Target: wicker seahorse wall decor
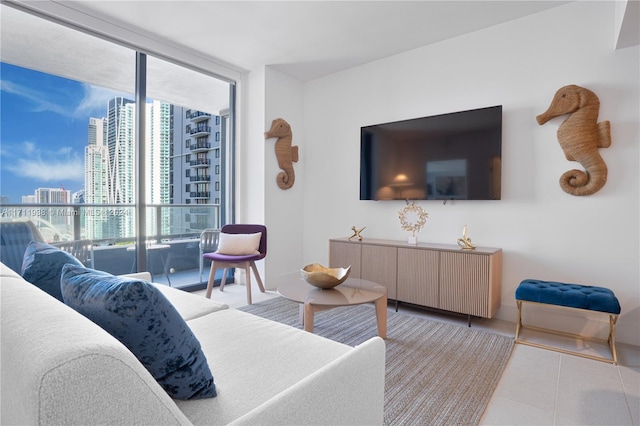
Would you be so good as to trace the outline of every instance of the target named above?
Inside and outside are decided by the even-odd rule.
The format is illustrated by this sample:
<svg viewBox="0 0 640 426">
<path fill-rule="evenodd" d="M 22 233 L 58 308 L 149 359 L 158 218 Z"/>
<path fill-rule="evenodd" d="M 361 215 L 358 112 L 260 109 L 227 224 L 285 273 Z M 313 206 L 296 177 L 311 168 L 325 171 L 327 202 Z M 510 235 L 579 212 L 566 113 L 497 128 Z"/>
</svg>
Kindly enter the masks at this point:
<svg viewBox="0 0 640 426">
<path fill-rule="evenodd" d="M 298 162 L 299 157 L 298 150 L 298 146 L 292 146 L 292 135 L 291 126 L 283 118 L 278 118 L 273 121 L 269 131 L 265 132 L 265 139 L 273 138 L 277 138 L 275 145 L 275 151 L 278 164 L 282 170 L 277 176 L 277 181 L 278 187 L 284 190 L 291 188 L 294 184 L 295 180 L 295 174 L 293 166 L 293 162 Z"/>
<path fill-rule="evenodd" d="M 608 169 L 597 148 L 606 148 L 611 145 L 610 128 L 610 121 L 597 122 L 600 103 L 598 98 L 591 90 L 575 85 L 569 85 L 561 88 L 557 91 L 547 111 L 537 116 L 536 120 L 540 126 L 553 118 L 570 114 L 559 127 L 557 133 L 558 142 L 563 150 L 567 160 L 579 162 L 585 170 L 572 169 L 562 175 L 559 182 L 562 190 L 569 194 L 578 196 L 594 194 L 606 184 Z"/>
</svg>

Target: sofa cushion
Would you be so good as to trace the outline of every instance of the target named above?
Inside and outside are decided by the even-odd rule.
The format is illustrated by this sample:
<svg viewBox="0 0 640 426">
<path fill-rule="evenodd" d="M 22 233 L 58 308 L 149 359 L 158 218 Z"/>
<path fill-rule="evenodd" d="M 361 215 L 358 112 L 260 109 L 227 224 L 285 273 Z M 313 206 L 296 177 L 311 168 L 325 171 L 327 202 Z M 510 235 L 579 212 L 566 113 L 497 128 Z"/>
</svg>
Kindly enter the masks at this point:
<svg viewBox="0 0 640 426">
<path fill-rule="evenodd" d="M 72 255 L 54 246 L 41 242 L 32 241 L 27 246 L 24 256 L 21 272 L 23 278 L 59 300 L 63 302 L 60 286 L 60 282 L 62 267 L 66 264 L 72 264 L 78 266 L 83 266 L 81 262 Z"/>
<path fill-rule="evenodd" d="M 248 255 L 259 254 L 258 250 L 262 233 L 258 232 L 259 233 L 245 234 L 238 234 L 220 233 L 219 238 L 218 247 L 216 253 L 230 255 Z"/>
<path fill-rule="evenodd" d="M 213 377 L 199 342 L 189 327 L 166 297 L 155 287 L 146 281 L 127 277 L 117 277 L 107 273 L 73 265 L 64 265 L 62 272 L 61 285 L 62 295 L 65 303 L 97 324 L 123 343 L 140 361 L 170 396 L 176 399 L 196 399 L 216 396 L 216 389 Z"/>
<path fill-rule="evenodd" d="M 118 276 L 144 280 L 149 282 L 162 292 L 163 294 L 176 309 L 185 321 L 187 321 L 210 313 L 230 308 L 227 304 L 215 301 L 202 296 L 192 294 L 186 291 L 163 284 L 151 282 L 152 277 L 149 272 L 137 272 Z"/>
<path fill-rule="evenodd" d="M 166 285 L 157 283 L 152 283 L 171 303 L 176 309 L 184 320 L 188 322 L 189 320 L 215 312 L 230 308 L 227 304 L 215 301 L 202 296 L 192 294 L 186 291 L 170 287 Z"/>
<path fill-rule="evenodd" d="M 234 309 L 226 309 L 188 321 L 189 325 L 202 344 L 203 351 L 216 367 L 217 388 L 219 396 L 213 400 L 175 401 L 178 406 L 194 425 L 212 424 L 211 413 L 215 413 L 215 424 L 231 424 L 238 418 L 318 371 L 328 364 L 351 351 L 351 347 L 293 327 Z M 336 377 L 335 387 L 346 386 L 341 381 L 345 377 Z M 323 395 L 308 395 L 309 400 L 323 399 Z M 283 424 L 265 422 L 262 424 Z"/>
</svg>

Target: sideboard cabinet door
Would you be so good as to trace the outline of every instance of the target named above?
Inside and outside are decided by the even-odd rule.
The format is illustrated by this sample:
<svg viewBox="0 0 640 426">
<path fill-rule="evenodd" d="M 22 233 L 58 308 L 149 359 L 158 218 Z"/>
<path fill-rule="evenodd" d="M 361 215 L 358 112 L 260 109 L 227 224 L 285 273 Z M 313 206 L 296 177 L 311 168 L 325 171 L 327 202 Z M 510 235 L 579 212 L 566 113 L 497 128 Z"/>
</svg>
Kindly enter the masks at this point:
<svg viewBox="0 0 640 426">
<path fill-rule="evenodd" d="M 409 248 L 398 248 L 398 271 L 397 278 L 398 300 L 404 302 L 435 308 L 439 308 L 439 265 L 440 251 Z"/>
<path fill-rule="evenodd" d="M 361 278 L 361 244 L 357 243 L 334 241 L 330 241 L 329 267 L 334 268 L 344 268 L 350 265 L 351 266 L 350 277 L 357 278 Z"/>
<path fill-rule="evenodd" d="M 375 282 L 387 287 L 387 294 L 388 298 L 395 300 L 397 292 L 396 290 L 397 266 L 397 248 L 389 246 L 367 245 L 362 245 L 362 261 L 361 278 L 367 280 Z"/>
<path fill-rule="evenodd" d="M 489 309 L 489 269 L 491 257 L 474 253 L 454 252 L 441 252 L 440 283 L 440 309 L 461 313 L 474 316 L 488 318 L 492 316 Z"/>
</svg>

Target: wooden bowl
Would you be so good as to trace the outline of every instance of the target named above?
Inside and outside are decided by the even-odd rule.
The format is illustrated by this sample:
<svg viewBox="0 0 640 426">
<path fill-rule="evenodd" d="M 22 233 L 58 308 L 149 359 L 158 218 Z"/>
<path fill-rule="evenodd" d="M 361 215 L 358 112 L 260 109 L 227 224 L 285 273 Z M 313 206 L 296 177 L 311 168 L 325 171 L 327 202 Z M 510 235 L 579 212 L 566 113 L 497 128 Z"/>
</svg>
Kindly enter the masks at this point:
<svg viewBox="0 0 640 426">
<path fill-rule="evenodd" d="M 309 284 L 322 289 L 330 289 L 344 282 L 349 276 L 351 266 L 344 268 L 328 268 L 316 263 L 305 266 L 301 271 L 302 276 Z"/>
</svg>

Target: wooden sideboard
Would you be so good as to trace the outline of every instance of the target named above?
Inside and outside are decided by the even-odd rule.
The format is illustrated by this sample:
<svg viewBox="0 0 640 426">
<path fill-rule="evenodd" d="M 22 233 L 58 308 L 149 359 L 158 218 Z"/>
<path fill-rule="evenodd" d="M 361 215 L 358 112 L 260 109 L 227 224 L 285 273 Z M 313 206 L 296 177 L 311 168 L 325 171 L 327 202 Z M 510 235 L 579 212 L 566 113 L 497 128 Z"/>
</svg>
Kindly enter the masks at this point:
<svg viewBox="0 0 640 426">
<path fill-rule="evenodd" d="M 462 250 L 458 245 L 432 244 L 422 243 L 411 245 L 401 241 L 370 239 L 359 241 L 349 241 L 346 237 L 329 240 L 329 267 L 344 267 L 351 265 L 350 276 L 376 282 L 387 287 L 389 299 L 468 315 L 469 322 L 472 316 L 492 319 L 500 305 L 502 265 L 502 250 L 498 248 L 479 247 L 474 250 Z"/>
</svg>

